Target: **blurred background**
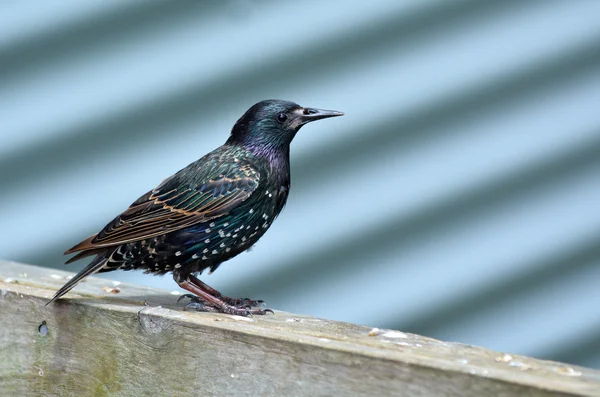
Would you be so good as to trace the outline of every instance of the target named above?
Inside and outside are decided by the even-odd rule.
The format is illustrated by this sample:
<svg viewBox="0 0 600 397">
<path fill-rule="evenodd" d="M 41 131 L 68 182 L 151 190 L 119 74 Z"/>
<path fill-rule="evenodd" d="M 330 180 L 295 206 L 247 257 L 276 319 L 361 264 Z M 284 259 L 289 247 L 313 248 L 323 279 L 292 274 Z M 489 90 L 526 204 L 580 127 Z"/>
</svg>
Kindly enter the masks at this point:
<svg viewBox="0 0 600 397">
<path fill-rule="evenodd" d="M 286 211 L 251 252 L 240 255 L 203 280 L 228 295 L 266 299 L 272 308 L 374 326 L 399 329 L 441 339 L 600 368 L 600 1 L 511 1 L 428 0 L 360 2 L 336 1 L 279 2 L 274 0 L 209 2 L 153 0 L 62 1 L 58 2 L 0 2 L 0 258 L 74 271 L 86 265 L 86 260 L 64 268 L 62 251 L 99 230 L 130 203 L 171 174 L 223 143 L 236 119 L 252 104 L 266 98 L 290 99 L 303 105 L 344 111 L 347 116 L 305 126 L 292 145 L 292 188 Z M 172 277 L 150 277 L 138 272 L 113 272 L 106 278 L 176 290 Z"/>
</svg>

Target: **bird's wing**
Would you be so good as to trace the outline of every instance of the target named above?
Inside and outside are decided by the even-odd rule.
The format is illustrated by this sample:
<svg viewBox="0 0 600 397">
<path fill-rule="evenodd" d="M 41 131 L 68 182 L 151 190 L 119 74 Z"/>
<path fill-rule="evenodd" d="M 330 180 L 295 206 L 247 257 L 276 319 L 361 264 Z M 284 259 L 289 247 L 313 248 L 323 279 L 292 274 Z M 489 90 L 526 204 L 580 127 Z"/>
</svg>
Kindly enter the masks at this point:
<svg viewBox="0 0 600 397">
<path fill-rule="evenodd" d="M 248 163 L 229 162 L 224 164 L 215 164 L 211 167 L 197 167 L 192 170 L 194 174 L 193 179 L 186 178 L 185 169 L 169 178 L 156 188 L 142 196 L 125 211 L 104 227 L 101 232 L 83 241 L 67 251 L 66 254 L 79 251 L 88 251 L 154 237 L 219 217 L 227 213 L 249 197 L 258 186 L 260 177 L 258 171 Z"/>
</svg>

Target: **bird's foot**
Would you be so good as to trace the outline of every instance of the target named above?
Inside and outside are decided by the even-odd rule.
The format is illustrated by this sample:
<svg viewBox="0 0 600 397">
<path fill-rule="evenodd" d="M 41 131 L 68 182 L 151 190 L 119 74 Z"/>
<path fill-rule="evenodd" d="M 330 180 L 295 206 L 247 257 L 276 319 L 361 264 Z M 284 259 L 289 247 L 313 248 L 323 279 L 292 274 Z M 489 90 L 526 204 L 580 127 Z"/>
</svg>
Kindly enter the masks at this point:
<svg viewBox="0 0 600 397">
<path fill-rule="evenodd" d="M 192 310 L 204 312 L 218 312 L 220 311 L 216 308 L 212 307 L 205 304 L 201 301 L 193 301 L 186 304 L 183 309 L 184 311 L 188 311 Z"/>
<path fill-rule="evenodd" d="M 225 296 L 217 296 L 218 300 L 219 299 L 228 305 L 238 308 L 246 308 L 259 307 L 261 306 L 266 307 L 266 303 L 262 300 L 252 300 L 248 298 L 232 298 Z M 190 304 L 193 302 L 205 304 L 207 303 L 202 298 L 192 294 L 183 294 L 178 298 L 177 302 L 179 302 L 183 299 L 187 298 L 191 300 Z"/>
<path fill-rule="evenodd" d="M 255 315 L 265 315 L 268 313 L 274 314 L 273 310 L 266 308 L 265 309 L 259 308 L 252 309 L 250 308 L 246 308 L 236 307 L 229 305 L 225 304 L 218 308 L 220 312 L 233 315 L 246 316 L 244 317 Z"/>
<path fill-rule="evenodd" d="M 190 302 L 184 306 L 184 310 L 193 310 L 207 312 L 223 313 L 242 316 L 263 315 L 270 313 L 275 313 L 270 309 L 266 308 L 264 309 L 260 308 L 252 309 L 253 305 L 255 307 L 265 303 L 264 302 L 241 298 L 235 299 L 227 297 L 219 297 L 218 299 L 222 301 L 222 304 L 217 306 L 203 300 L 202 298 L 192 294 L 184 294 L 178 298 L 177 302 L 180 302 L 182 299 L 189 298 Z"/>
<path fill-rule="evenodd" d="M 266 303 L 262 300 L 252 300 L 248 298 L 232 298 L 225 296 L 221 296 L 220 299 L 227 304 L 232 306 L 241 308 L 243 307 L 247 308 L 264 306 L 266 308 Z"/>
</svg>

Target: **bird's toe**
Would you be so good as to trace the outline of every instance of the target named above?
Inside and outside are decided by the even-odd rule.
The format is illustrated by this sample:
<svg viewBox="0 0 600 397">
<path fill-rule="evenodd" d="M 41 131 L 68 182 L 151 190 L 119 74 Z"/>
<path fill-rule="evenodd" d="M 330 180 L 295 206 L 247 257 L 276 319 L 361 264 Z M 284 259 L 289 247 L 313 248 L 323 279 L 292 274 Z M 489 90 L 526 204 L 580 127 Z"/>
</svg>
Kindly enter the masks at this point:
<svg viewBox="0 0 600 397">
<path fill-rule="evenodd" d="M 268 313 L 274 314 L 274 311 L 270 309 L 266 308 L 264 309 L 255 309 L 251 310 L 252 314 L 255 315 L 265 315 Z"/>
<path fill-rule="evenodd" d="M 233 298 L 222 296 L 221 299 L 226 303 L 232 306 L 240 308 L 249 308 L 253 307 L 266 306 L 266 303 L 262 300 L 255 300 L 248 298 Z"/>
<path fill-rule="evenodd" d="M 201 300 L 196 295 L 190 294 L 183 294 L 177 299 L 177 303 L 184 299 L 190 299 L 191 302 L 198 302 Z"/>
</svg>

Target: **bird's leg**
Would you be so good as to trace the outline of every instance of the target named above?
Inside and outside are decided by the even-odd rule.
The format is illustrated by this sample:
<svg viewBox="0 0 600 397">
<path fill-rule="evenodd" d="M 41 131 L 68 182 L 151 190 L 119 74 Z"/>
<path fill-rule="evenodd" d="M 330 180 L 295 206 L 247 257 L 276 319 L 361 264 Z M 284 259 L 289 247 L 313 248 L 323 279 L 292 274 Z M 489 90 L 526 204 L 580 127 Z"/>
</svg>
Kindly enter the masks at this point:
<svg viewBox="0 0 600 397">
<path fill-rule="evenodd" d="M 242 307 L 247 308 L 260 306 L 264 304 L 264 300 L 252 300 L 248 298 L 231 298 L 223 295 L 218 291 L 200 280 L 194 276 L 190 274 L 190 279 L 199 288 L 205 292 L 215 297 L 220 299 L 224 302 L 232 306 L 238 307 Z M 185 297 L 189 298 L 193 301 L 197 300 L 197 296 L 187 294 L 180 297 L 178 301 Z"/>
<path fill-rule="evenodd" d="M 179 286 L 197 296 L 202 302 L 195 301 L 191 303 L 195 304 L 194 308 L 201 311 L 216 311 L 229 314 L 245 316 L 254 315 L 263 315 L 269 312 L 273 313 L 273 311 L 269 309 L 253 309 L 238 307 L 236 307 L 226 302 L 218 296 L 214 296 L 207 291 L 206 287 L 213 291 L 216 291 L 202 282 L 192 275 L 188 275 L 184 280 L 178 282 Z"/>
</svg>

